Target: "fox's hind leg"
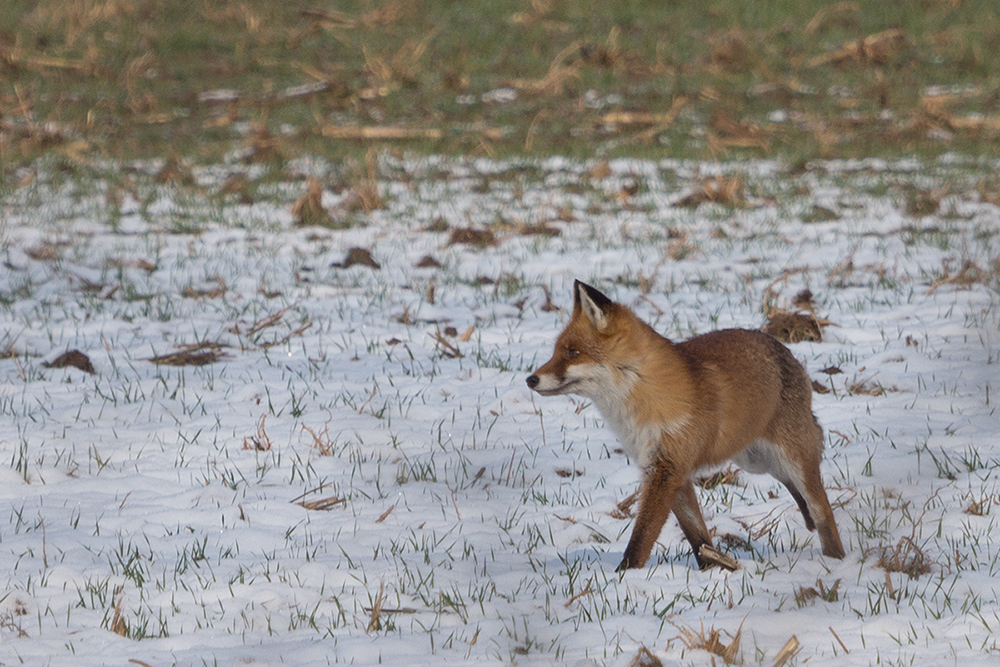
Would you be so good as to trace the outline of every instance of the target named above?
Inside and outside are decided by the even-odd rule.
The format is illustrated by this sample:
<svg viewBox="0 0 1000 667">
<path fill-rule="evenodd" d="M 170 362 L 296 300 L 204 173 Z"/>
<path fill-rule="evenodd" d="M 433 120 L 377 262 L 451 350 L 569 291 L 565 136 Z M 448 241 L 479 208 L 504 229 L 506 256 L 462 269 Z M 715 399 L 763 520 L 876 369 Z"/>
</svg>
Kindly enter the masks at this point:
<svg viewBox="0 0 1000 667">
<path fill-rule="evenodd" d="M 700 558 L 701 546 L 712 546 L 711 536 L 703 518 L 695 490 L 691 481 L 689 480 L 679 491 L 675 501 L 673 511 L 687 540 L 690 544 L 700 568 L 704 569 L 712 564 Z"/>
<path fill-rule="evenodd" d="M 806 526 L 809 531 L 813 531 L 817 528 L 811 515 L 807 504 L 804 498 L 796 488 L 793 482 L 788 480 L 780 480 L 788 490 L 793 497 L 804 519 Z"/>
<path fill-rule="evenodd" d="M 822 431 L 814 417 L 794 424 L 787 424 L 785 428 L 777 431 L 776 447 L 779 451 L 778 465 L 769 472 L 788 488 L 802 514 L 808 529 L 817 531 L 824 555 L 834 558 L 843 558 L 845 554 L 828 497 L 821 478 L 820 466 L 823 448 Z"/>
<path fill-rule="evenodd" d="M 791 492 L 801 510 L 807 526 L 811 530 L 816 529 L 820 538 L 823 554 L 829 557 L 843 559 L 845 554 L 828 497 L 821 478 L 818 462 L 813 465 L 806 465 L 798 480 L 784 482 Z"/>
</svg>

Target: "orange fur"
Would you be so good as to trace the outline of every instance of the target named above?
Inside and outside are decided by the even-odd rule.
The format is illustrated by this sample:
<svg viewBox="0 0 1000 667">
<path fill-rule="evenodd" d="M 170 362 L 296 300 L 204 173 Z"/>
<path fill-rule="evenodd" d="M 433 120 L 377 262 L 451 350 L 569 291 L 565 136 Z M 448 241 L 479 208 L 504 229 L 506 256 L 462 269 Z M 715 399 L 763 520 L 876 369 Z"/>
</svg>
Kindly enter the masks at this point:
<svg viewBox="0 0 1000 667">
<path fill-rule="evenodd" d="M 613 302 L 597 290 L 577 281 L 574 287 L 573 317 L 557 340 L 553 357 L 527 379 L 529 387 L 544 395 L 575 393 L 591 399 L 616 433 L 629 456 L 642 470 L 639 507 L 634 528 L 619 569 L 644 566 L 669 513 L 673 510 L 701 565 L 700 548 L 712 541 L 703 519 L 690 477 L 699 469 L 731 460 L 751 472 L 767 472 L 788 487 L 810 530 L 818 528 L 823 554 L 842 559 L 844 551 L 821 478 L 822 432 L 811 410 L 812 386 L 803 368 L 783 344 L 763 332 L 737 329 L 712 332 L 677 344 L 661 336 L 624 306 Z"/>
</svg>

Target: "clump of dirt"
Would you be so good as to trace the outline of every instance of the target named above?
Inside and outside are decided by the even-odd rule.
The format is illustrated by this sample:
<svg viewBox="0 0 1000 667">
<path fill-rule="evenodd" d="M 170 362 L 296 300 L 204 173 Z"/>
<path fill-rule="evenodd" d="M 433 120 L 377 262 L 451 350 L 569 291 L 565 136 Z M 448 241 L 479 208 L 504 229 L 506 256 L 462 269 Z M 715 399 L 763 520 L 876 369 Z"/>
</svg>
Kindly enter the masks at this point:
<svg viewBox="0 0 1000 667">
<path fill-rule="evenodd" d="M 73 367 L 92 375 L 97 373 L 88 356 L 78 350 L 69 350 L 50 362 L 41 364 L 46 368 L 58 368 Z"/>
<path fill-rule="evenodd" d="M 343 261 L 339 263 L 334 263 L 333 266 L 341 268 L 346 268 L 357 265 L 366 266 L 376 270 L 380 269 L 381 265 L 375 260 L 370 250 L 358 247 L 354 247 L 349 249 Z"/>
<path fill-rule="evenodd" d="M 451 232 L 447 245 L 465 244 L 483 248 L 498 245 L 498 241 L 494 233 L 489 230 L 479 230 L 471 228 L 454 228 Z"/>
</svg>

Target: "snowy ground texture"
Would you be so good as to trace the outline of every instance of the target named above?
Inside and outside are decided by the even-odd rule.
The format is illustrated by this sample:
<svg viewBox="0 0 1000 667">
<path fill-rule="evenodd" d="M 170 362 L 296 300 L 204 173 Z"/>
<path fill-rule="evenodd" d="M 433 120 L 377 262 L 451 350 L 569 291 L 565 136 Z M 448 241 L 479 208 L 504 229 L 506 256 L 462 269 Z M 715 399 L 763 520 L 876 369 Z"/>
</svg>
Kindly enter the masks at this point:
<svg viewBox="0 0 1000 667">
<path fill-rule="evenodd" d="M 150 165 L 104 166 L 84 175 L 55 165 L 17 172 L 0 191 L 0 494 L 0 663 L 5 665 L 502 664 L 610 665 L 722 663 L 697 645 L 716 636 L 734 663 L 772 665 L 793 635 L 801 648 L 785 665 L 994 664 L 1000 657 L 1000 446 L 997 441 L 1000 209 L 990 202 L 991 166 L 954 159 L 935 163 L 817 163 L 793 172 L 775 162 L 742 164 L 517 162 L 382 158 L 377 166 L 380 207 L 368 212 L 356 203 L 365 178 L 316 161 L 293 163 L 279 173 L 235 163 L 186 173 Z M 761 327 L 766 294 L 783 309 L 804 289 L 812 290 L 817 314 L 831 322 L 822 341 L 790 345 L 816 382 L 815 410 L 828 435 L 824 475 L 848 555 L 842 562 L 824 558 L 784 489 L 771 478 L 746 475 L 698 492 L 720 548 L 740 561 L 739 571 L 698 571 L 674 519 L 669 520 L 648 568 L 615 574 L 633 519 L 616 506 L 635 491 L 638 476 L 592 406 L 572 397 L 531 396 L 523 378 L 546 358 L 567 316 L 573 279 L 590 281 L 676 339 L 729 326 Z M 305 176 L 318 178 L 329 217 L 350 228 L 297 227 L 291 206 L 306 190 Z M 675 204 L 710 183 L 744 187 L 745 206 Z M 96 372 L 46 366 L 68 349 L 84 353 Z M 353 247 L 368 249 L 379 266 L 341 266 Z M 461 228 L 493 231 L 497 244 L 462 242 Z"/>
</svg>

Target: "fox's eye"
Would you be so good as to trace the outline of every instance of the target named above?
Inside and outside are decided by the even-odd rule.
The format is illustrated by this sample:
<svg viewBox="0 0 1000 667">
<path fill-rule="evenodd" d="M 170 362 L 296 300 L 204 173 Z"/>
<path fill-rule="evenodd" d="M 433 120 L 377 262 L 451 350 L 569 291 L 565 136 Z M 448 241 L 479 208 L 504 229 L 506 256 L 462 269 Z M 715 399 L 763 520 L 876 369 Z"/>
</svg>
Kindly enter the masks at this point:
<svg viewBox="0 0 1000 667">
<path fill-rule="evenodd" d="M 565 352 L 565 357 L 569 359 L 575 358 L 575 357 L 579 356 L 580 352 L 578 349 L 572 348 L 567 348 Z"/>
</svg>

